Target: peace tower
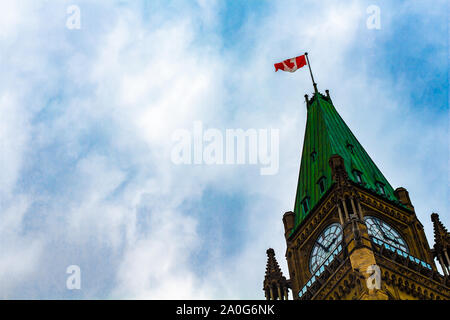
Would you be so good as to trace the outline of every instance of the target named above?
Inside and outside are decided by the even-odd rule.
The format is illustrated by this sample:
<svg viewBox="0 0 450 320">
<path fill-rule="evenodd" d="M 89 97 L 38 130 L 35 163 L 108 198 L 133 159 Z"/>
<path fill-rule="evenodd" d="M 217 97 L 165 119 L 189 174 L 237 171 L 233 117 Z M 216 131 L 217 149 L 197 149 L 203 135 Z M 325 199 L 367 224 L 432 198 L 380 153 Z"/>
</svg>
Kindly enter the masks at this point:
<svg viewBox="0 0 450 320">
<path fill-rule="evenodd" d="M 286 299 L 292 294 L 293 299 L 332 300 L 356 300 L 450 299 L 450 235 L 435 212 L 431 216 L 434 228 L 434 247 L 430 248 L 421 223 L 418 219 L 407 190 L 401 187 L 394 189 L 361 145 L 335 109 L 328 90 L 325 95 L 318 92 L 314 82 L 315 92 L 310 99 L 306 94 L 307 120 L 294 210 L 284 214 L 282 219 L 284 226 L 287 249 L 285 254 L 289 271 L 289 280 L 284 276 L 277 262 L 273 248 L 267 250 L 268 258 L 263 288 L 267 300 Z M 444 274 L 438 272 L 435 261 L 439 263 Z"/>
</svg>

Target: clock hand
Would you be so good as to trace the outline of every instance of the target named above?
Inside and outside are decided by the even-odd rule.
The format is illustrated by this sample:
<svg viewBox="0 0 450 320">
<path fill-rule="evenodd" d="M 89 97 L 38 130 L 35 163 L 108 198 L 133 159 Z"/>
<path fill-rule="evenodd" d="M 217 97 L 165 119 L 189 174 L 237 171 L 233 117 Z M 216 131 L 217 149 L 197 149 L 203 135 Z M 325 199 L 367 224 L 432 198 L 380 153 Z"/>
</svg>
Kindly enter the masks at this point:
<svg viewBox="0 0 450 320">
<path fill-rule="evenodd" d="M 400 245 L 402 244 L 397 241 L 397 240 L 390 237 L 380 229 L 381 233 L 382 233 L 383 237 L 385 240 L 390 241 L 398 245 Z"/>
<path fill-rule="evenodd" d="M 335 237 L 330 244 L 326 247 L 326 251 L 328 252 L 330 248 L 335 242 L 337 239 L 337 237 Z"/>
<path fill-rule="evenodd" d="M 387 236 L 385 236 L 385 240 L 386 239 L 400 245 L 400 243 L 398 241 Z"/>
<path fill-rule="evenodd" d="M 318 245 L 327 252 L 328 252 L 328 249 L 321 244 L 322 243 L 317 242 Z"/>
<path fill-rule="evenodd" d="M 397 241 L 398 240 L 393 239 L 386 235 L 386 234 L 383 230 L 382 226 L 380 225 L 378 221 L 375 220 L 375 223 L 378 227 L 378 229 L 381 233 L 383 237 L 383 239 L 393 242 L 399 245 L 400 245 L 402 244 Z"/>
<path fill-rule="evenodd" d="M 381 233 L 384 239 L 386 239 L 387 236 L 386 235 L 383 230 L 382 226 L 380 225 L 378 221 L 375 220 L 375 223 L 378 227 L 378 229 Z"/>
</svg>

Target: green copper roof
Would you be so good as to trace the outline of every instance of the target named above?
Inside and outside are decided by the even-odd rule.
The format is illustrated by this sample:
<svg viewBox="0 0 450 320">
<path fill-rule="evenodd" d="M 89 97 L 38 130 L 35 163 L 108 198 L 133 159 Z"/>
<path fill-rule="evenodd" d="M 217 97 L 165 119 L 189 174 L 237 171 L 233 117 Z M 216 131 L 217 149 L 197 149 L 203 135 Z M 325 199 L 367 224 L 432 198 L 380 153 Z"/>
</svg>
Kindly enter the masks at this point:
<svg viewBox="0 0 450 320">
<path fill-rule="evenodd" d="M 331 155 L 337 154 L 343 157 L 346 169 L 350 179 L 358 183 L 354 171 L 360 171 L 363 182 L 362 186 L 375 192 L 381 193 L 377 186 L 377 182 L 381 182 L 384 186 L 385 197 L 393 201 L 398 201 L 394 194 L 394 190 L 337 112 L 329 98 L 317 92 L 308 104 L 307 119 L 302 156 L 297 191 L 294 210 L 295 216 L 295 230 L 312 210 L 333 183 L 331 173 L 331 169 L 328 162 Z M 305 212 L 301 203 L 307 198 L 309 211 Z M 323 178 L 323 188 L 321 192 L 318 182 Z"/>
</svg>

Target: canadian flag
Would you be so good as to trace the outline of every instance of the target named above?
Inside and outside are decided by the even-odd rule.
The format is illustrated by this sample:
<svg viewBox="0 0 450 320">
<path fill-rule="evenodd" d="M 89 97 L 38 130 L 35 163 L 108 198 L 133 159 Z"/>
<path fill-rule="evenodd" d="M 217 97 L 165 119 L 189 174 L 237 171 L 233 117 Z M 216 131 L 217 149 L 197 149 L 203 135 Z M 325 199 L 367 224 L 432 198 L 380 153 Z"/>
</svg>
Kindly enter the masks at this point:
<svg viewBox="0 0 450 320">
<path fill-rule="evenodd" d="M 305 55 L 303 55 L 290 59 L 288 59 L 282 62 L 274 64 L 275 68 L 275 72 L 279 70 L 290 72 L 294 72 L 299 69 L 306 65 L 306 60 Z"/>
</svg>

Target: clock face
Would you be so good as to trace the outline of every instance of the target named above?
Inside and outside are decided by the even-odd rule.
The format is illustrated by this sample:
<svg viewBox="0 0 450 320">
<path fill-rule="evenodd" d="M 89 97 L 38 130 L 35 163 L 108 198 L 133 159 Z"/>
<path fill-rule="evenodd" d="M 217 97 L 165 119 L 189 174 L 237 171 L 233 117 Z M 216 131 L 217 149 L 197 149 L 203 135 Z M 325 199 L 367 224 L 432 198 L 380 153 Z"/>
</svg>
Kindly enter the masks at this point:
<svg viewBox="0 0 450 320">
<path fill-rule="evenodd" d="M 364 219 L 366 223 L 368 230 L 369 235 L 383 241 L 393 247 L 401 250 L 409 254 L 409 250 L 407 244 L 397 231 L 388 224 L 378 218 L 371 216 L 365 216 Z"/>
<path fill-rule="evenodd" d="M 315 243 L 311 252 L 310 259 L 310 270 L 313 274 L 328 258 L 333 252 L 342 240 L 342 229 L 340 224 L 335 223 L 328 226 L 322 233 L 318 238 Z"/>
</svg>

